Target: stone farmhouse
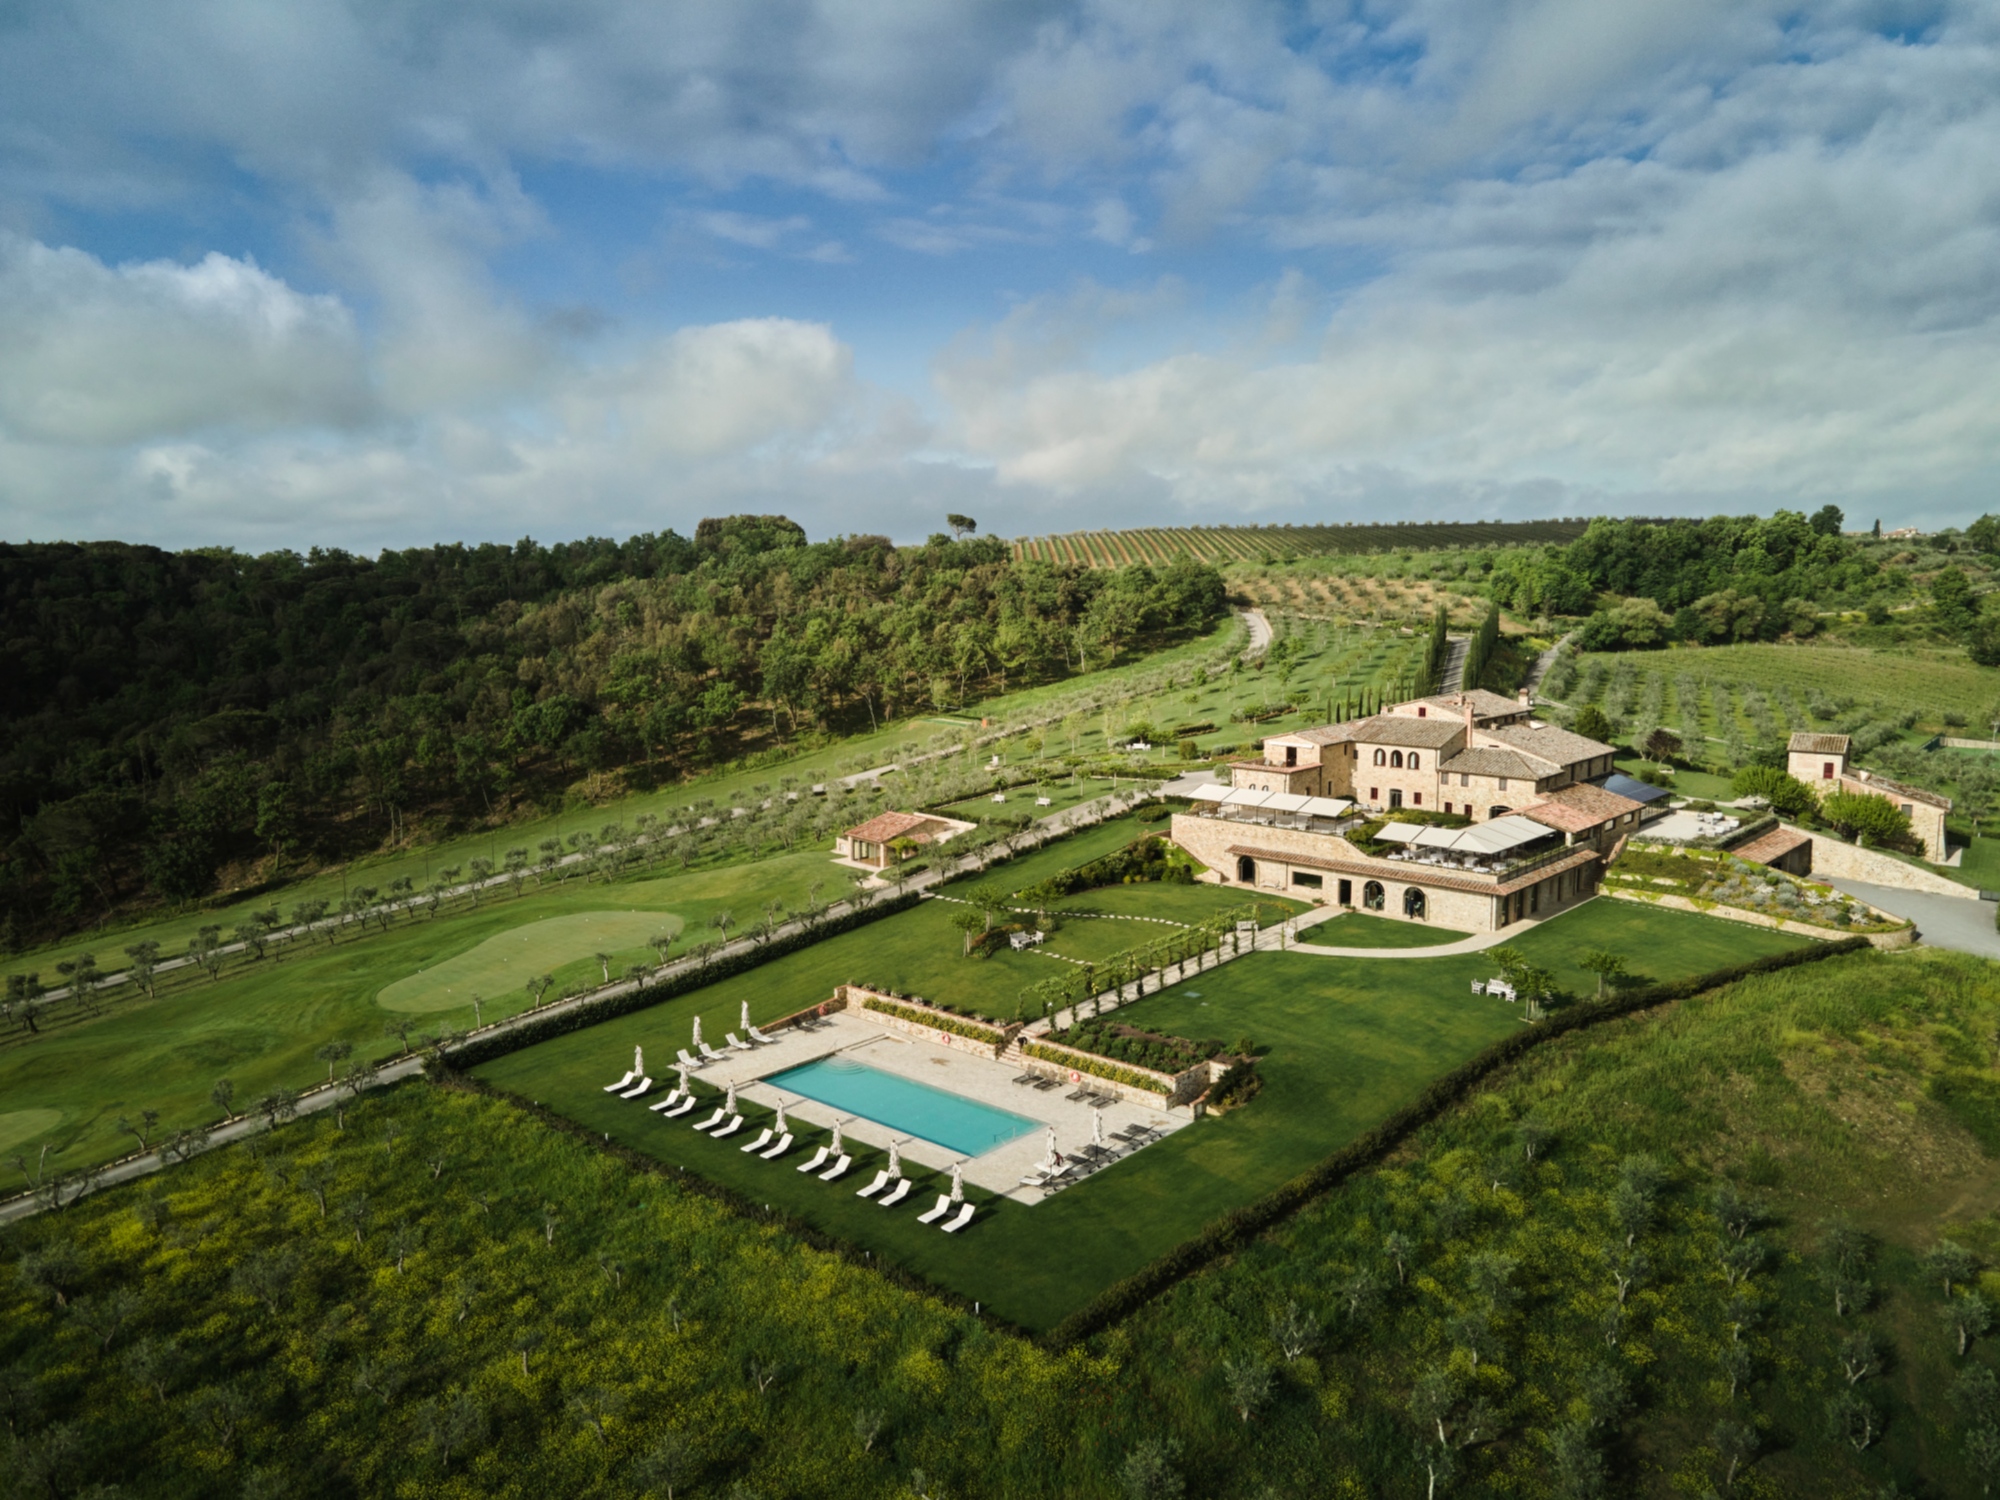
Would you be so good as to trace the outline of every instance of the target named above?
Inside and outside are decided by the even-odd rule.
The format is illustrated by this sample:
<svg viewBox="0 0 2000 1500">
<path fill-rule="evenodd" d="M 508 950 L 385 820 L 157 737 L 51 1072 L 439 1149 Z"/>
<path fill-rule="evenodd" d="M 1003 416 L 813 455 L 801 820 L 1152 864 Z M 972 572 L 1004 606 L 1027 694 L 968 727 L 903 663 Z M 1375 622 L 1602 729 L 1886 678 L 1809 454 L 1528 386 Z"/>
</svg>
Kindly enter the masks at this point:
<svg viewBox="0 0 2000 1500">
<path fill-rule="evenodd" d="M 1847 764 L 1851 740 L 1845 735 L 1798 731 L 1789 737 L 1787 769 L 1791 775 L 1823 795 L 1830 790 L 1885 797 L 1910 818 L 1912 833 L 1923 845 L 1926 859 L 1940 863 L 1948 859 L 1945 820 L 1953 805 L 1951 798 L 1903 784 L 1859 768 L 1850 769 Z"/>
<path fill-rule="evenodd" d="M 920 848 L 942 843 L 977 826 L 972 823 L 931 815 L 887 810 L 864 823 L 847 830 L 836 838 L 834 858 L 840 862 L 881 871 L 900 858 L 914 857 Z"/>
<path fill-rule="evenodd" d="M 1231 788 L 1203 789 L 1198 807 L 1173 819 L 1172 839 L 1208 868 L 1206 879 L 1319 899 L 1400 918 L 1482 933 L 1563 909 L 1595 893 L 1602 868 L 1619 842 L 1637 829 L 1646 806 L 1598 784 L 1613 773 L 1612 747 L 1536 721 L 1529 703 L 1482 691 L 1409 700 L 1364 720 L 1267 738 L 1262 759 L 1231 764 Z M 1395 817 L 1403 811 L 1463 816 L 1470 826 L 1444 827 Z"/>
</svg>

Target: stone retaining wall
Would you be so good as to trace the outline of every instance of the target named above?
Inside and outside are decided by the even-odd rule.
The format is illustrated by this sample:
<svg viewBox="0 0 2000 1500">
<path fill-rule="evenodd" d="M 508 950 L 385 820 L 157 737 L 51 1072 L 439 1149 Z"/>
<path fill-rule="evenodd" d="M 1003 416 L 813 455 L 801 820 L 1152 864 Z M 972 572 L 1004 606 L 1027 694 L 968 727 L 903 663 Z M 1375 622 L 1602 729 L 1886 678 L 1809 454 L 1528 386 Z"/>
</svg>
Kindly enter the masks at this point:
<svg viewBox="0 0 2000 1500">
<path fill-rule="evenodd" d="M 1821 833 L 1801 829 L 1812 842 L 1812 873 L 1819 877 L 1837 877 L 1932 894 L 1972 900 L 1979 899 L 1977 890 L 1930 871 L 1909 864 L 1878 851 L 1856 846 Z"/>
<path fill-rule="evenodd" d="M 886 1004 L 936 1015 L 940 1020 L 979 1026 L 985 1025 L 917 999 L 892 996 L 857 985 L 844 985 L 837 988 L 835 998 L 848 1008 L 889 1029 L 941 1046 L 962 1051 L 988 1053 L 998 1058 L 1022 1027 L 1018 1021 L 1005 1027 L 990 1027 L 998 1040 L 991 1042 L 946 1030 L 943 1026 L 932 1026 L 866 1006 L 863 1001 L 872 998 Z"/>
<path fill-rule="evenodd" d="M 1171 1108 L 1188 1103 L 1206 1091 L 1210 1084 L 1210 1066 L 1206 1060 L 1178 1074 L 1168 1074 L 1117 1059 L 1105 1058 L 1057 1043 L 1045 1035 L 1023 1037 L 1020 1058 L 1022 1069 L 1117 1096 L 1122 1101 L 1158 1108 Z M 1081 1065 L 1086 1062 L 1104 1063 L 1160 1082 L 1159 1090 L 1138 1087 L 1092 1073 Z M 1077 1060 L 1074 1065 L 1028 1055 L 1026 1047 L 1030 1045 L 1045 1047 Z"/>
</svg>

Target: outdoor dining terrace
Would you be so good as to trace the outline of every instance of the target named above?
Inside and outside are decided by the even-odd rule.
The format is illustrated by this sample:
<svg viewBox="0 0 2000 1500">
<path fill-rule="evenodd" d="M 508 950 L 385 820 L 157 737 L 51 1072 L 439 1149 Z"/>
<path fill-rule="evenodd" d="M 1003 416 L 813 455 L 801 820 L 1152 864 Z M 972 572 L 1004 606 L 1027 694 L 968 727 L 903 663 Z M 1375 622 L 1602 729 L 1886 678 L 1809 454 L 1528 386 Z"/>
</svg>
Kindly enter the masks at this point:
<svg viewBox="0 0 2000 1500">
<path fill-rule="evenodd" d="M 1364 821 L 1352 815 L 1355 805 L 1351 800 L 1218 786 L 1203 786 L 1193 789 L 1193 814 L 1298 831 L 1342 833 Z"/>
<path fill-rule="evenodd" d="M 1368 841 L 1378 846 L 1377 856 L 1387 860 L 1485 875 L 1514 877 L 1571 854 L 1562 833 L 1526 817 L 1509 815 L 1471 826 L 1455 828 L 1392 822 L 1379 827 Z"/>
</svg>

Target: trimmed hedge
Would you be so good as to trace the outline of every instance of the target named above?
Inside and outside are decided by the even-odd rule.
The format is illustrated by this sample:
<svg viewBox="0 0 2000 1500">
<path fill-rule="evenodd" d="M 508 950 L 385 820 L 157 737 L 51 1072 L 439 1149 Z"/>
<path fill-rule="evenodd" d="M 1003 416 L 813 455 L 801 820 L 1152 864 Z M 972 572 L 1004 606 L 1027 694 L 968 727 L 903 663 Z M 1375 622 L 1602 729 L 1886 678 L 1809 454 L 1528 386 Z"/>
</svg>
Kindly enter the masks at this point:
<svg viewBox="0 0 2000 1500">
<path fill-rule="evenodd" d="M 1668 1002 L 1682 1000 L 1743 978 L 1870 948 L 1867 938 L 1854 937 L 1816 945 L 1728 967 L 1684 980 L 1640 987 L 1605 1000 L 1568 1007 L 1537 1025 L 1507 1037 L 1430 1084 L 1416 1100 L 1303 1173 L 1256 1200 L 1222 1216 L 1151 1264 L 1103 1292 L 1051 1329 L 1044 1342 L 1058 1347 L 1078 1341 L 1121 1319 L 1216 1258 L 1229 1253 L 1363 1169 L 1375 1165 L 1407 1137 L 1465 1099 L 1477 1085 L 1548 1040 Z"/>
<path fill-rule="evenodd" d="M 470 1040 L 450 1050 L 449 1065 L 456 1070 L 476 1067 L 495 1058 L 677 998 L 823 940 L 909 908 L 920 900 L 919 892 L 907 892 L 858 911 L 851 911 L 703 966 L 692 967 L 632 991 L 582 1002 L 567 1010 L 535 1020 L 496 1035 Z"/>
<path fill-rule="evenodd" d="M 1030 1042 L 1023 1045 L 1024 1055 L 1125 1085 L 1168 1097 L 1172 1089 L 1161 1087 L 1158 1080 L 1100 1058 L 1039 1043 Z"/>
<path fill-rule="evenodd" d="M 930 1010 L 904 1005 L 872 995 L 866 995 L 861 1002 L 862 1008 L 876 1011 L 937 1030 L 984 1042 L 997 1048 L 1004 1044 L 1005 1036 L 1001 1030 Z"/>
</svg>

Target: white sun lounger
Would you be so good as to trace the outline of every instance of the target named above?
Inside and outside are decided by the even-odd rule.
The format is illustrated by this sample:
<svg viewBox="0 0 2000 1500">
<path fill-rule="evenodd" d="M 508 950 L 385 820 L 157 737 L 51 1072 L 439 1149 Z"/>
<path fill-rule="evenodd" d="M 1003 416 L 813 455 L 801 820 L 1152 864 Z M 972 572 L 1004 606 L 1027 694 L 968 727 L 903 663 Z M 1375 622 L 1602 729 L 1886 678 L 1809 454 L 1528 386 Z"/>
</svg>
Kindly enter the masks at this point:
<svg viewBox="0 0 2000 1500">
<path fill-rule="evenodd" d="M 632 1099 L 640 1097 L 651 1089 L 653 1081 L 649 1076 L 642 1078 L 637 1084 L 617 1095 L 622 1099 Z"/>
<path fill-rule="evenodd" d="M 712 1062 L 726 1060 L 727 1054 L 716 1051 L 705 1041 L 699 1044 L 699 1049 L 703 1057 Z"/>
<path fill-rule="evenodd" d="M 686 1048 L 678 1049 L 678 1061 L 691 1070 L 698 1069 L 704 1065 L 703 1061 L 692 1056 Z"/>
<path fill-rule="evenodd" d="M 797 1170 L 802 1173 L 814 1172 L 818 1169 L 827 1161 L 831 1154 L 830 1147 L 822 1146 L 804 1163 Z"/>
<path fill-rule="evenodd" d="M 633 1071 L 628 1071 L 621 1079 L 611 1085 L 604 1086 L 604 1092 L 617 1092 L 630 1086 L 639 1075 Z"/>
<path fill-rule="evenodd" d="M 750 1142 L 744 1145 L 741 1149 L 746 1154 L 760 1150 L 770 1142 L 773 1137 L 773 1130 L 767 1126 Z"/>
<path fill-rule="evenodd" d="M 955 1218 L 941 1226 L 945 1233 L 955 1233 L 967 1226 L 971 1221 L 975 1212 L 975 1204 L 966 1201 Z"/>
<path fill-rule="evenodd" d="M 728 1122 L 714 1132 L 712 1138 L 719 1139 L 732 1135 L 746 1124 L 746 1117 L 739 1114 L 728 1117 Z"/>
<path fill-rule="evenodd" d="M 752 1043 L 765 1044 L 775 1044 L 776 1040 L 762 1033 L 755 1026 L 749 1026 L 744 1029 Z"/>
<path fill-rule="evenodd" d="M 844 1153 L 825 1171 L 819 1174 L 822 1181 L 833 1181 L 845 1174 L 851 1166 L 852 1158 Z"/>
<path fill-rule="evenodd" d="M 647 1106 L 649 1111 L 656 1112 L 668 1109 L 680 1101 L 683 1096 L 680 1088 L 677 1084 L 674 1089 L 662 1098 Z"/>
<path fill-rule="evenodd" d="M 951 1200 L 948 1194 L 940 1194 L 936 1205 L 930 1210 L 919 1216 L 918 1222 L 928 1224 L 941 1218 L 951 1209 Z"/>
<path fill-rule="evenodd" d="M 772 1146 L 760 1153 L 762 1159 L 771 1160 L 780 1156 L 790 1149 L 794 1138 L 790 1132 L 785 1132 Z"/>
<path fill-rule="evenodd" d="M 726 1112 L 722 1107 L 718 1106 L 714 1113 L 707 1119 L 692 1126 L 695 1130 L 705 1132 L 712 1129 L 728 1117 Z"/>
<path fill-rule="evenodd" d="M 678 1118 L 693 1110 L 696 1104 L 696 1100 L 691 1092 L 682 1099 L 680 1103 L 672 1108 L 662 1112 L 662 1119 L 673 1119 Z"/>
<path fill-rule="evenodd" d="M 733 1032 L 728 1032 L 725 1037 L 726 1042 L 732 1050 L 749 1051 L 754 1050 L 753 1045 L 741 1039 Z"/>
<path fill-rule="evenodd" d="M 886 1169 L 881 1169 L 867 1185 L 857 1191 L 856 1197 L 869 1198 L 874 1196 L 884 1188 L 890 1180 L 889 1175 Z"/>
<path fill-rule="evenodd" d="M 913 1185 L 911 1179 L 905 1178 L 898 1181 L 892 1189 L 879 1200 L 879 1206 L 888 1207 L 895 1205 L 908 1195 Z"/>
</svg>

